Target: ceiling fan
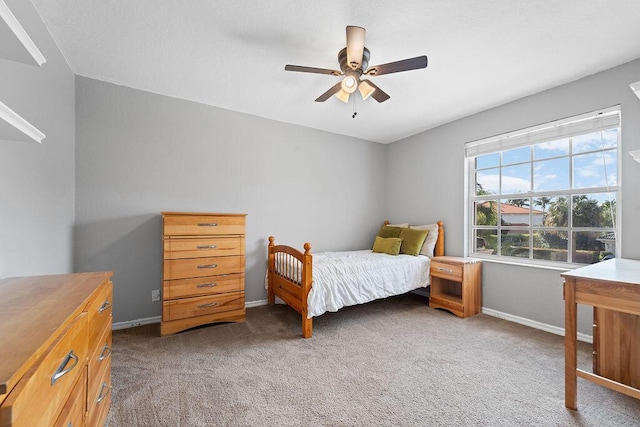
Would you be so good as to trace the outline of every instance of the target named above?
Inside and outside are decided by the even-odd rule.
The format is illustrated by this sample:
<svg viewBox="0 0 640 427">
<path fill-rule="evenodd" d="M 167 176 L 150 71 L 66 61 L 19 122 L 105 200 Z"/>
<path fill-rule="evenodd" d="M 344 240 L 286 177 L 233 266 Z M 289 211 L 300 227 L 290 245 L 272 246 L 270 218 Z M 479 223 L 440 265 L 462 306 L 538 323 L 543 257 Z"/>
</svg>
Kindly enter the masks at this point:
<svg viewBox="0 0 640 427">
<path fill-rule="evenodd" d="M 366 29 L 356 26 L 346 26 L 346 47 L 338 52 L 338 60 L 340 67 L 340 71 L 336 70 L 294 65 L 286 65 L 284 70 L 291 71 L 324 74 L 335 76 L 344 76 L 343 79 L 317 98 L 314 102 L 323 102 L 334 95 L 345 103 L 349 101 L 349 97 L 357 89 L 364 100 L 370 96 L 380 103 L 385 101 L 391 97 L 369 80 L 360 78 L 364 76 L 377 76 L 427 67 L 428 60 L 426 55 L 369 67 L 370 51 L 364 46 Z"/>
</svg>

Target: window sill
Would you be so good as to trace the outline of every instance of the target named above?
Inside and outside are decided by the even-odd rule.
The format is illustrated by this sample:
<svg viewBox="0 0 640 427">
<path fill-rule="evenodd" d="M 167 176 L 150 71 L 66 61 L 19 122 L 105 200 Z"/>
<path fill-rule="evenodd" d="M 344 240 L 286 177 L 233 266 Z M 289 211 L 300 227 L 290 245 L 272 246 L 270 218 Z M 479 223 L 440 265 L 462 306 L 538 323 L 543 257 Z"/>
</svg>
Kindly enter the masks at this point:
<svg viewBox="0 0 640 427">
<path fill-rule="evenodd" d="M 491 263 L 510 265 L 524 267 L 558 271 L 564 272 L 586 266 L 582 264 L 571 264 L 563 263 L 565 264 L 551 263 L 542 263 L 529 260 L 508 260 L 496 257 L 490 257 L 477 254 L 470 254 L 469 257 Z"/>
</svg>

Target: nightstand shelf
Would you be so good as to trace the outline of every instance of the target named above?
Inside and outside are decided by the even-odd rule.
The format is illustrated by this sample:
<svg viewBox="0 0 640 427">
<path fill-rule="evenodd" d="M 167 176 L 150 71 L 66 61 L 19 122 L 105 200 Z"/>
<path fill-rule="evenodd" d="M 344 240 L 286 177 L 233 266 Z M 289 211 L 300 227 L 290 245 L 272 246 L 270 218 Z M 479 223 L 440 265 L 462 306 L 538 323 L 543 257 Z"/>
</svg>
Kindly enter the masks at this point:
<svg viewBox="0 0 640 427">
<path fill-rule="evenodd" d="M 478 314 L 481 310 L 481 270 L 482 264 L 478 261 L 473 259 L 445 256 L 431 258 L 431 287 L 429 305 L 433 308 L 441 308 L 449 311 L 457 316 L 465 318 Z"/>
</svg>

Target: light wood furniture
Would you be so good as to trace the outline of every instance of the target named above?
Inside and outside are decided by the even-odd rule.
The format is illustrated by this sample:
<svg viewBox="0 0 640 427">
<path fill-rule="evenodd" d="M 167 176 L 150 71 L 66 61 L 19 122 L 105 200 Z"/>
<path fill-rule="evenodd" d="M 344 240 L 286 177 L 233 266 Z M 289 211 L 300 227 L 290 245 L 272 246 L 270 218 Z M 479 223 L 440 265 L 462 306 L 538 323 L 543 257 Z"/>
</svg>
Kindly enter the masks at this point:
<svg viewBox="0 0 640 427">
<path fill-rule="evenodd" d="M 429 305 L 433 308 L 443 308 L 462 318 L 473 316 L 480 313 L 482 304 L 481 272 L 482 266 L 481 262 L 473 259 L 447 256 L 437 256 L 432 258 L 430 267 L 431 279 Z"/>
<path fill-rule="evenodd" d="M 638 318 L 640 311 L 640 261 L 625 259 L 612 259 L 560 274 L 564 279 L 565 323 L 565 407 L 577 410 L 577 376 L 636 398 L 640 399 L 640 325 Z M 593 373 L 577 368 L 577 304 L 584 304 L 594 307 L 594 356 Z"/>
<path fill-rule="evenodd" d="M 0 394 L 0 426 L 30 426 L 51 425 L 96 426 L 104 424 L 110 406 L 111 376 L 112 272 L 102 272 L 14 278 L 0 280 Z"/>
<path fill-rule="evenodd" d="M 245 320 L 245 232 L 246 214 L 195 213 L 181 212 L 162 212 L 163 224 L 163 278 L 161 335 L 173 334 L 193 327 L 215 322 L 239 322 Z"/>
<path fill-rule="evenodd" d="M 304 244 L 304 253 L 290 246 L 274 244 L 274 237 L 270 235 L 268 249 L 268 270 L 267 274 L 268 304 L 273 305 L 277 296 L 299 313 L 302 318 L 302 337 L 307 338 L 312 337 L 312 318 L 308 318 L 308 296 L 312 286 L 312 261 L 311 246 L 308 242 Z M 297 260 L 296 265 L 301 265 L 301 271 L 276 272 L 276 258 Z M 434 251 L 435 255 L 444 255 L 444 229 L 442 221 L 438 221 L 438 236 Z M 298 276 L 300 280 L 293 280 L 290 278 Z M 284 261 L 290 265 L 295 263 Z M 386 220 L 385 225 L 390 224 Z"/>
</svg>

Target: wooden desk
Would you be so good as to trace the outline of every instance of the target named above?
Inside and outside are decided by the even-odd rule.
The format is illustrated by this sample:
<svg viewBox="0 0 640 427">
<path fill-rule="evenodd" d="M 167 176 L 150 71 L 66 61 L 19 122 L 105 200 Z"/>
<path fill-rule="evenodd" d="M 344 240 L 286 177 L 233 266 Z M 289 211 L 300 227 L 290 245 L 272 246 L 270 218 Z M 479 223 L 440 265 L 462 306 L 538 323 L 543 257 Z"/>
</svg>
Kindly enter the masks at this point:
<svg viewBox="0 0 640 427">
<path fill-rule="evenodd" d="M 561 274 L 564 279 L 565 323 L 565 407 L 577 410 L 577 376 L 630 396 L 640 399 L 640 389 L 636 388 L 613 379 L 577 368 L 577 304 L 584 304 L 594 307 L 594 313 L 616 312 L 636 316 L 640 315 L 640 260 L 612 259 Z M 637 327 L 631 335 L 627 334 L 625 341 L 611 337 L 611 342 L 615 342 L 622 346 L 624 355 L 634 367 L 639 364 L 637 355 L 633 355 L 640 346 Z M 613 333 L 622 333 L 613 327 Z M 603 335 L 598 332 L 594 336 L 594 343 L 597 335 Z"/>
</svg>

